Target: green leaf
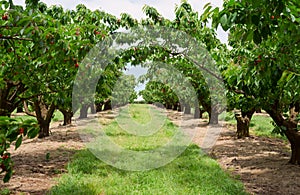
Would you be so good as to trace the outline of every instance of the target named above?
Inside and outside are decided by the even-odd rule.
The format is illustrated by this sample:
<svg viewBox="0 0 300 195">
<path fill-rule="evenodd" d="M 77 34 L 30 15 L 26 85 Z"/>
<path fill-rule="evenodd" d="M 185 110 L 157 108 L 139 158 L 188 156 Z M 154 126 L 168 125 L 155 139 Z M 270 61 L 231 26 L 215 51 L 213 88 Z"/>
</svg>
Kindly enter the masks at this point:
<svg viewBox="0 0 300 195">
<path fill-rule="evenodd" d="M 260 44 L 262 40 L 261 37 L 260 32 L 259 34 L 258 28 L 256 31 L 255 29 L 253 36 L 253 40 L 255 44 Z"/>
<path fill-rule="evenodd" d="M 15 150 L 20 147 L 20 146 L 22 143 L 22 136 L 19 136 L 16 142 L 15 146 Z"/>
<path fill-rule="evenodd" d="M 12 170 L 9 170 L 5 175 L 3 179 L 3 182 L 6 183 L 9 181 L 12 175 Z"/>
<path fill-rule="evenodd" d="M 221 18 L 220 17 L 220 22 L 223 29 L 226 31 L 228 30 L 227 21 L 227 14 L 223 14 Z"/>
<path fill-rule="evenodd" d="M 257 26 L 258 26 L 258 25 L 260 21 L 260 17 L 256 15 L 253 15 L 251 18 L 253 24 Z"/>
<path fill-rule="evenodd" d="M 264 39 L 267 39 L 269 34 L 270 36 L 271 34 L 271 32 L 269 26 L 264 26 L 262 29 L 262 33 L 261 34 Z"/>
<path fill-rule="evenodd" d="M 32 127 L 28 128 L 28 130 L 27 137 L 31 139 L 32 138 L 36 137 L 39 131 L 39 128 Z"/>
</svg>

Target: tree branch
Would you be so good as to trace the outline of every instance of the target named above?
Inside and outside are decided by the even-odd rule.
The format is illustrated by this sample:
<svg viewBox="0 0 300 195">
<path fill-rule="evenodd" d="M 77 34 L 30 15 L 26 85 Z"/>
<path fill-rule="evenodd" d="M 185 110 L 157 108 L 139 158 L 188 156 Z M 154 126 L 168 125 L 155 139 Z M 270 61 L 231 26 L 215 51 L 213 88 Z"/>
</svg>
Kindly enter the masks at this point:
<svg viewBox="0 0 300 195">
<path fill-rule="evenodd" d="M 0 39 L 1 40 L 5 40 L 3 39 L 10 40 L 21 40 L 28 41 L 32 41 L 32 39 L 28 38 L 15 37 L 11 36 L 2 36 Z"/>
<path fill-rule="evenodd" d="M 30 112 L 27 104 L 25 100 L 23 100 L 24 109 L 26 114 L 30 116 L 36 117 L 36 114 L 34 112 Z"/>
</svg>

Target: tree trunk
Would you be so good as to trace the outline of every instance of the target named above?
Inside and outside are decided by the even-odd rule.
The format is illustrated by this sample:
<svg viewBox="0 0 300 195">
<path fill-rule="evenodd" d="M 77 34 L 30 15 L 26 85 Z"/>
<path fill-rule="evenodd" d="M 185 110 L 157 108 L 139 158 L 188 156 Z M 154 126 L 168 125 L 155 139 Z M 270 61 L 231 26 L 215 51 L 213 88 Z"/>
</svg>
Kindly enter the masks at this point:
<svg viewBox="0 0 300 195">
<path fill-rule="evenodd" d="M 209 115 L 209 124 L 213 125 L 217 125 L 219 121 L 218 116 L 219 116 L 218 107 L 216 106 L 209 106 L 208 109 L 209 107 L 208 111 Z"/>
<path fill-rule="evenodd" d="M 23 113 L 23 105 L 22 104 L 18 106 L 17 109 L 17 113 Z"/>
<path fill-rule="evenodd" d="M 191 114 L 191 108 L 189 104 L 185 104 L 184 114 Z"/>
<path fill-rule="evenodd" d="M 176 102 L 173 106 L 173 110 L 176 111 L 178 110 L 178 104 Z"/>
<path fill-rule="evenodd" d="M 206 111 L 200 109 L 199 112 L 200 110 L 199 118 L 201 119 L 203 117 L 203 113 Z"/>
<path fill-rule="evenodd" d="M 80 114 L 79 119 L 87 118 L 89 105 L 83 104 L 80 110 Z"/>
<path fill-rule="evenodd" d="M 53 102 L 50 106 L 49 106 L 45 104 L 41 98 L 42 97 L 38 97 L 38 99 L 34 101 L 34 107 L 36 115 L 40 129 L 38 138 L 43 138 L 49 136 L 50 124 L 53 114 L 55 110 L 55 106 Z"/>
<path fill-rule="evenodd" d="M 108 110 L 112 110 L 111 100 L 108 100 L 104 102 L 104 110 L 103 108 L 104 111 Z"/>
<path fill-rule="evenodd" d="M 166 104 L 166 109 L 172 110 L 170 109 L 172 109 L 172 105 L 170 104 Z"/>
<path fill-rule="evenodd" d="M 51 134 L 49 134 L 50 130 L 50 123 L 44 122 L 46 123 L 39 123 L 40 130 L 39 133 L 38 138 L 42 138 L 47 137 Z"/>
<path fill-rule="evenodd" d="M 274 108 L 266 109 L 266 111 L 271 117 L 274 121 L 278 127 L 285 128 L 283 131 L 290 143 L 291 150 L 292 152 L 291 157 L 289 161 L 289 163 L 294 164 L 300 164 L 300 132 L 296 132 L 297 128 L 298 120 L 296 119 L 299 111 L 296 112 L 295 107 L 291 108 L 290 109 L 290 115 L 288 119 L 284 119 L 283 115 L 284 114 L 278 111 L 277 110 L 275 105 Z"/>
<path fill-rule="evenodd" d="M 10 117 L 12 112 L 20 105 L 22 101 L 19 99 L 20 95 L 20 94 L 24 93 L 27 89 L 23 83 L 21 82 L 6 81 L 6 83 L 4 87 L 2 88 L 0 88 L 0 116 L 8 116 Z"/>
<path fill-rule="evenodd" d="M 218 123 L 218 113 L 212 112 L 211 111 L 207 113 L 209 113 L 209 124 L 212 125 L 217 125 Z"/>
<path fill-rule="evenodd" d="M 237 130 L 236 134 L 238 139 L 246 137 L 249 137 L 249 128 L 251 119 L 255 111 L 255 109 L 251 109 L 253 110 L 247 111 L 249 112 L 241 111 L 241 115 L 236 113 L 235 118 L 237 122 Z"/>
<path fill-rule="evenodd" d="M 178 112 L 182 112 L 183 108 L 182 109 L 182 104 L 179 103 L 178 106 Z"/>
<path fill-rule="evenodd" d="M 102 110 L 103 103 L 100 103 L 96 104 L 96 112 L 101 112 Z"/>
<path fill-rule="evenodd" d="M 237 122 L 237 133 L 236 131 L 237 137 L 238 139 L 246 137 L 249 137 L 249 128 L 250 120 L 247 116 L 243 117 L 239 114 L 235 114 L 235 118 Z"/>
<path fill-rule="evenodd" d="M 199 107 L 196 106 L 195 108 L 194 117 L 196 119 L 200 118 L 201 112 L 199 108 Z"/>
<path fill-rule="evenodd" d="M 256 110 L 256 113 L 262 113 L 262 112 L 261 108 L 256 108 L 255 112 Z"/>
<path fill-rule="evenodd" d="M 72 122 L 73 112 L 71 110 L 59 109 L 61 113 L 62 113 L 64 117 L 64 121 L 63 126 L 70 125 Z"/>
<path fill-rule="evenodd" d="M 96 114 L 96 107 L 94 103 L 91 103 L 90 108 L 91 108 L 91 112 L 92 114 Z"/>
<path fill-rule="evenodd" d="M 294 129 L 297 129 L 297 124 L 290 123 L 288 126 L 286 132 L 285 130 L 285 134 L 288 139 L 290 143 L 292 153 L 291 156 L 289 163 L 293 164 L 297 164 L 300 165 L 300 132 L 298 132 Z"/>
</svg>

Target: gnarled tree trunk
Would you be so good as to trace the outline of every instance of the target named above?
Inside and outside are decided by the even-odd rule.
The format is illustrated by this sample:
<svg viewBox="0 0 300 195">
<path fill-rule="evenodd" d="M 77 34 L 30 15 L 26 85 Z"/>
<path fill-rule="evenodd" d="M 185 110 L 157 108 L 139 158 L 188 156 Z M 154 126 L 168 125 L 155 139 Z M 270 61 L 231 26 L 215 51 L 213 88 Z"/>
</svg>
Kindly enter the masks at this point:
<svg viewBox="0 0 300 195">
<path fill-rule="evenodd" d="M 178 103 L 178 112 L 182 112 L 183 108 L 182 109 L 182 104 Z"/>
<path fill-rule="evenodd" d="M 88 104 L 84 104 L 81 106 L 79 119 L 87 118 L 89 105 Z"/>
<path fill-rule="evenodd" d="M 186 102 L 184 110 L 184 114 L 191 114 L 191 106 L 187 103 Z"/>
<path fill-rule="evenodd" d="M 200 104 L 195 103 L 195 108 L 194 117 L 195 119 L 200 118 L 201 112 L 199 105 Z"/>
<path fill-rule="evenodd" d="M 104 111 L 109 110 L 113 109 L 112 108 L 111 101 L 110 98 L 108 101 L 107 99 L 104 103 L 104 110 L 103 108 Z"/>
<path fill-rule="evenodd" d="M 73 112 L 72 110 L 64 109 L 60 108 L 59 111 L 63 114 L 64 118 L 64 122 L 63 124 L 64 126 L 69 125 L 72 123 Z"/>
<path fill-rule="evenodd" d="M 291 107 L 290 110 L 290 115 L 288 119 L 283 118 L 283 113 L 282 113 L 278 111 L 277 110 L 275 106 L 274 108 L 266 109 L 267 112 L 272 118 L 278 127 L 284 128 L 283 132 L 286 136 L 290 143 L 291 150 L 292 152 L 291 157 L 289 161 L 289 163 L 294 164 L 300 164 L 300 132 L 297 132 L 297 123 L 298 125 L 297 115 L 299 114 L 299 110 L 297 109 L 296 111 L 295 107 Z"/>
<path fill-rule="evenodd" d="M 53 102 L 51 105 L 47 105 L 47 104 L 43 102 L 43 101 L 39 96 L 34 102 L 34 108 L 36 116 L 40 129 L 38 138 L 43 138 L 49 136 L 50 124 L 53 114 L 55 110 L 55 106 Z"/>
<path fill-rule="evenodd" d="M 219 121 L 218 117 L 218 113 L 217 113 L 210 111 L 208 112 L 209 116 L 209 124 L 212 125 L 217 125 Z"/>
<path fill-rule="evenodd" d="M 236 113 L 235 118 L 237 122 L 237 129 L 236 134 L 238 139 L 246 137 L 249 137 L 249 128 L 251 119 L 255 111 L 255 109 L 253 109 L 249 111 L 241 111 L 241 115 Z"/>
<path fill-rule="evenodd" d="M 172 105 L 170 104 L 166 104 L 166 109 L 172 110 L 170 109 L 172 109 Z"/>
<path fill-rule="evenodd" d="M 90 106 L 91 112 L 92 114 L 96 114 L 96 107 L 94 103 L 91 103 Z"/>
<path fill-rule="evenodd" d="M 173 105 L 173 110 L 176 111 L 178 110 L 178 104 L 176 103 L 174 104 Z"/>
<path fill-rule="evenodd" d="M 96 112 L 101 112 L 102 111 L 103 103 L 100 103 L 96 104 Z"/>
<path fill-rule="evenodd" d="M 11 116 L 11 114 L 22 102 L 23 101 L 19 99 L 19 95 L 26 91 L 27 89 L 23 83 L 19 81 L 16 82 L 12 81 L 6 81 L 6 83 L 4 87 L 2 88 L 0 88 L 0 116 Z"/>
</svg>

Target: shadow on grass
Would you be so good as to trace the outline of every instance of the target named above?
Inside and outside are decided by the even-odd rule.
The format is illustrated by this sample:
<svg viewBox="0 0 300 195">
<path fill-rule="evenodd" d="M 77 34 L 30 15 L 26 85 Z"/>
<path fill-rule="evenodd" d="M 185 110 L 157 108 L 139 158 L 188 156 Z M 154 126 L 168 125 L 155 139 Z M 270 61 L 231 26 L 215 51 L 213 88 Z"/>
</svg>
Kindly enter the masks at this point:
<svg viewBox="0 0 300 195">
<path fill-rule="evenodd" d="M 201 154 L 199 147 L 195 145 L 191 145 L 176 159 L 165 166 L 155 169 L 147 171 L 126 171 L 115 168 L 99 160 L 88 150 L 82 150 L 75 154 L 72 161 L 68 167 L 68 174 L 65 174 L 61 177 L 57 186 L 53 187 L 49 194 L 102 194 L 189 194 L 246 194 L 243 190 L 243 184 L 232 179 L 228 174 L 224 173 L 216 162 L 207 156 Z"/>
</svg>

